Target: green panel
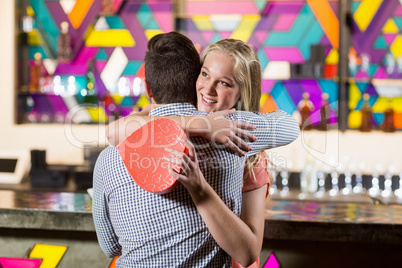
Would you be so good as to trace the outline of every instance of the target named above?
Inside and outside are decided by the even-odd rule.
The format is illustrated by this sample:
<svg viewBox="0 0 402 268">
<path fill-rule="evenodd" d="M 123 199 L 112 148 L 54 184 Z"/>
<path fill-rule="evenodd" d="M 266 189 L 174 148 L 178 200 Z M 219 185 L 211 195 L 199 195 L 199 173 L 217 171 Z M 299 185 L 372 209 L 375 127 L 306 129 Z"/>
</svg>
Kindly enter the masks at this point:
<svg viewBox="0 0 402 268">
<path fill-rule="evenodd" d="M 300 45 L 299 44 L 299 49 L 303 56 L 306 61 L 310 58 L 310 46 L 313 45 L 318 44 L 322 37 L 324 33 L 321 27 L 321 26 L 317 20 L 316 20 L 312 22 L 311 26 L 308 27 L 308 32 L 304 35 Z"/>
</svg>

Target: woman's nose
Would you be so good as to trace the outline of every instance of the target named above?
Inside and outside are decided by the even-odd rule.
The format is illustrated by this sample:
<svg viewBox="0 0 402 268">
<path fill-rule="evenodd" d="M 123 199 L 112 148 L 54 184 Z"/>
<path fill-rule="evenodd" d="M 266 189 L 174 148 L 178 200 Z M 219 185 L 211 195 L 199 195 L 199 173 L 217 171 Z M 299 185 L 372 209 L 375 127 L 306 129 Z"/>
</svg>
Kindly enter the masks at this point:
<svg viewBox="0 0 402 268">
<path fill-rule="evenodd" d="M 214 95 L 216 91 L 215 90 L 215 86 L 213 82 L 207 82 L 204 87 L 205 91 L 210 95 Z"/>
</svg>

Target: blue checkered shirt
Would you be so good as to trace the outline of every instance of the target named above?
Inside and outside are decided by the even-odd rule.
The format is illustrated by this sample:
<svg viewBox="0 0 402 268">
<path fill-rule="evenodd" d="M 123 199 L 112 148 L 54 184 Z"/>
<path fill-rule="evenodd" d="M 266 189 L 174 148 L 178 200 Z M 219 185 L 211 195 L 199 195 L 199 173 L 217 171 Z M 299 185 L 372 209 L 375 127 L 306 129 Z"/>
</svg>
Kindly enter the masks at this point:
<svg viewBox="0 0 402 268">
<path fill-rule="evenodd" d="M 141 189 L 134 181 L 125 167 L 115 147 L 109 146 L 100 155 L 97 161 L 94 172 L 94 183 L 93 216 L 100 246 L 108 257 L 120 256 L 116 263 L 117 267 L 231 267 L 231 259 L 217 244 L 207 228 L 196 208 L 188 192 L 183 185 L 179 185 L 173 192 L 162 195 L 154 194 Z M 200 168 L 206 179 L 225 203 L 236 215 L 240 216 L 241 208 L 241 200 L 242 178 L 246 157 L 240 157 L 232 153 L 229 149 L 219 148 L 201 137 L 193 137 L 192 141 L 195 145 L 200 164 Z M 276 111 L 268 114 L 262 114 L 247 112 L 238 112 L 226 118 L 237 120 L 249 121 L 258 128 L 252 133 L 259 139 L 251 144 L 254 149 L 247 156 L 255 154 L 262 150 L 287 144 L 296 139 L 299 133 L 299 126 L 294 118 L 282 111 Z M 186 103 L 177 103 L 164 105 L 150 111 L 150 116 L 178 116 L 207 115 L 195 109 L 193 105 Z"/>
</svg>

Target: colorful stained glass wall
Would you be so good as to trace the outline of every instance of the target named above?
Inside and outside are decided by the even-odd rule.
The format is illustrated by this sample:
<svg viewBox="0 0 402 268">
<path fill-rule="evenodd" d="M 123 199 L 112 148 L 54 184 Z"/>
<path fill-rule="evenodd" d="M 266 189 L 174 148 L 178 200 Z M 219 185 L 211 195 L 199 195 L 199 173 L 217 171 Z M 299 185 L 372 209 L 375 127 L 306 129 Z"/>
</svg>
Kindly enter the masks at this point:
<svg viewBox="0 0 402 268">
<path fill-rule="evenodd" d="M 144 95 L 143 80 L 144 76 L 143 61 L 147 41 L 155 34 L 179 29 L 203 49 L 208 45 L 224 38 L 233 38 L 240 39 L 252 45 L 256 50 L 261 63 L 263 75 L 262 97 L 261 101 L 262 111 L 266 112 L 279 108 L 291 113 L 295 112 L 304 92 L 309 92 L 316 111 L 320 106 L 322 92 L 328 93 L 331 107 L 332 122 L 336 122 L 338 87 L 334 79 L 337 75 L 339 27 L 337 16 L 338 1 L 260 1 L 256 0 L 234 1 L 221 1 L 115 0 L 28 0 L 27 16 L 34 18 L 33 30 L 28 33 L 29 61 L 33 67 L 35 53 L 42 54 L 44 73 L 51 78 L 43 82 L 40 89 L 33 91 L 21 90 L 19 103 L 23 111 L 19 122 L 62 122 L 67 119 L 77 123 L 106 122 L 110 117 L 123 116 L 136 109 L 140 109 L 150 102 Z M 311 64 L 314 44 L 323 47 L 322 72 L 318 75 L 304 75 L 294 76 L 292 70 L 293 65 Z M 60 24 L 64 21 L 68 23 L 72 52 L 71 61 L 58 61 L 58 44 L 61 34 Z M 92 78 L 96 94 L 95 98 L 88 96 L 88 82 Z M 112 3 L 111 13 L 105 15 L 101 15 L 106 2 Z M 179 14 L 174 12 L 173 6 L 180 3 L 185 9 Z"/>
<path fill-rule="evenodd" d="M 352 37 L 351 48 L 349 54 L 349 71 L 351 79 L 349 85 L 349 107 L 351 111 L 348 120 L 349 127 L 356 128 L 361 125 L 361 108 L 363 104 L 363 94 L 366 93 L 370 95 L 369 103 L 373 110 L 373 114 L 372 123 L 378 127 L 383 123 L 384 117 L 384 111 L 390 106 L 395 110 L 394 119 L 397 128 L 402 128 L 402 26 L 402 2 L 398 0 L 360 0 L 351 2 L 351 23 Z"/>
<path fill-rule="evenodd" d="M 23 115 L 19 117 L 21 122 L 63 122 L 67 119 L 77 123 L 106 122 L 112 116 L 125 116 L 134 109 L 140 109 L 148 104 L 143 83 L 144 75 L 143 61 L 148 40 L 156 34 L 174 30 L 173 5 L 170 0 L 131 1 L 125 0 L 29 0 L 27 7 L 26 14 L 20 19 L 33 18 L 32 30 L 27 32 L 27 41 L 29 61 L 32 71 L 34 64 L 34 54 L 41 53 L 44 77 L 36 88 L 31 87 L 32 81 L 29 81 L 29 90 L 21 90 L 25 85 L 20 83 L 20 96 L 19 103 L 22 108 Z M 71 58 L 60 60 L 61 23 L 66 22 L 68 26 L 68 33 L 71 50 Z M 95 96 L 90 96 L 89 89 L 95 89 Z M 109 5 L 108 13 L 104 14 L 105 5 Z"/>
<path fill-rule="evenodd" d="M 304 92 L 308 92 L 315 108 L 312 114 L 311 123 L 319 122 L 319 113 L 314 113 L 321 107 L 322 93 L 328 93 L 331 106 L 330 116 L 332 122 L 336 122 L 336 117 L 338 94 L 338 84 L 333 80 L 337 75 L 339 36 L 339 24 L 337 16 L 338 1 L 307 1 L 216 1 L 211 5 L 211 1 L 186 1 L 186 18 L 182 19 L 179 26 L 195 44 L 199 45 L 203 49 L 209 45 L 225 38 L 231 38 L 240 39 L 252 45 L 257 52 L 261 64 L 263 75 L 262 97 L 261 101 L 262 111 L 268 112 L 279 108 L 291 114 L 295 112 Z M 321 44 L 324 48 L 323 71 L 319 76 L 301 75 L 293 80 L 292 64 L 307 64 L 312 61 L 311 46 Z"/>
</svg>

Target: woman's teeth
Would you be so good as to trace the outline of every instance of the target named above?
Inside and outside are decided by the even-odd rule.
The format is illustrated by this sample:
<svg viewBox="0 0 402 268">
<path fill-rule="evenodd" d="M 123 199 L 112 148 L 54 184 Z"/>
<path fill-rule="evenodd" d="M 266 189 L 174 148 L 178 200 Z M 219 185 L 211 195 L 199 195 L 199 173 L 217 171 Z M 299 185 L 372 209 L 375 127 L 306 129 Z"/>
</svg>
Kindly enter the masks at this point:
<svg viewBox="0 0 402 268">
<path fill-rule="evenodd" d="M 217 101 L 214 101 L 206 99 L 203 95 L 204 102 L 205 101 L 209 103 L 217 103 Z"/>
</svg>

